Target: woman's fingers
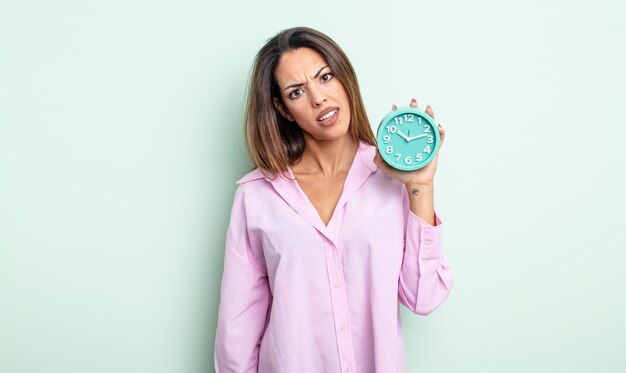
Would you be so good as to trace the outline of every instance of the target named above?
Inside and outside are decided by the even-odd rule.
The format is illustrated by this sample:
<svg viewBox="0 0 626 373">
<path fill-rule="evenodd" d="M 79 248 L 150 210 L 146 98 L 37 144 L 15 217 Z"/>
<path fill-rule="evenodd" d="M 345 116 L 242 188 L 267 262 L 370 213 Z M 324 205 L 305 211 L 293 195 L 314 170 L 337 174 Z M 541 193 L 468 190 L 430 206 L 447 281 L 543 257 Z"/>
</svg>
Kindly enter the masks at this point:
<svg viewBox="0 0 626 373">
<path fill-rule="evenodd" d="M 428 104 L 425 110 L 426 113 L 434 119 L 435 119 L 434 111 L 433 110 L 431 106 L 429 105 Z"/>
<path fill-rule="evenodd" d="M 438 124 L 438 126 L 440 137 L 441 144 L 443 144 L 443 143 L 445 139 L 445 131 L 441 124 Z"/>
<path fill-rule="evenodd" d="M 435 119 L 435 116 L 434 111 L 430 105 L 427 105 L 425 109 L 425 111 L 431 118 Z M 415 98 L 412 98 L 410 102 L 410 106 L 416 108 L 418 108 L 418 104 Z M 394 103 L 392 106 L 392 111 L 398 110 L 397 109 L 397 107 Z"/>
</svg>

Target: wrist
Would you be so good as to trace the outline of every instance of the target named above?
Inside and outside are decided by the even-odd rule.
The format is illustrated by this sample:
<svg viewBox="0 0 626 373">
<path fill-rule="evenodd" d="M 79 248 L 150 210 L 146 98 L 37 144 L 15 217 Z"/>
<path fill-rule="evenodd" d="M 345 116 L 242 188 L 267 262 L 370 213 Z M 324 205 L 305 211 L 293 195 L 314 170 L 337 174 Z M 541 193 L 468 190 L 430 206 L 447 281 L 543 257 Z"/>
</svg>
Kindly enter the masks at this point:
<svg viewBox="0 0 626 373">
<path fill-rule="evenodd" d="M 425 190 L 423 191 L 429 190 L 433 190 L 434 188 L 434 184 L 435 183 L 432 182 L 428 183 L 405 183 L 405 187 L 406 187 L 408 191 L 410 191 L 414 189 Z"/>
</svg>

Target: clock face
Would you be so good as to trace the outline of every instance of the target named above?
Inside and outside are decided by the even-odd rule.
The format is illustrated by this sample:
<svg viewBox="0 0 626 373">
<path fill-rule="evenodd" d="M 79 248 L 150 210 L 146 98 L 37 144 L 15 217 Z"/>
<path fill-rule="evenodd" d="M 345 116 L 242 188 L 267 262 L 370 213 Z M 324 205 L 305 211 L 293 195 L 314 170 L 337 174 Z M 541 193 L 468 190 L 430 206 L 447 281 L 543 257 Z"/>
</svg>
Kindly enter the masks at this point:
<svg viewBox="0 0 626 373">
<path fill-rule="evenodd" d="M 415 170 L 423 167 L 430 163 L 436 154 L 440 141 L 438 129 L 432 118 L 422 110 L 409 106 L 400 108 L 388 114 L 380 123 L 377 135 L 377 145 L 380 153 L 385 162 L 397 169 L 407 171 Z"/>
</svg>

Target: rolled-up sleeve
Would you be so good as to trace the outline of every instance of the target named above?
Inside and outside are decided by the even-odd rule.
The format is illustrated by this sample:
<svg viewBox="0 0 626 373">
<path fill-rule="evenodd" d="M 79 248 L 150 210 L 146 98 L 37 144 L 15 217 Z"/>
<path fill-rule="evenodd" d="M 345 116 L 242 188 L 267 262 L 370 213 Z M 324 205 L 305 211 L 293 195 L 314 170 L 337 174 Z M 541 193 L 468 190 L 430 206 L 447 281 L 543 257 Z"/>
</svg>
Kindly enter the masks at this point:
<svg viewBox="0 0 626 373">
<path fill-rule="evenodd" d="M 224 268 L 221 286 L 221 294 L 214 354 L 216 373 L 257 372 L 260 343 L 266 327 L 266 320 L 271 299 L 271 292 L 269 286 L 267 274 L 263 263 L 259 263 L 259 248 L 252 247 L 248 236 L 243 192 L 240 187 L 236 193 L 226 240 L 226 247 L 224 259 Z"/>
<path fill-rule="evenodd" d="M 435 225 L 433 226 L 417 216 L 409 210 L 407 216 L 404 255 L 399 281 L 399 301 L 413 312 L 422 315 L 427 315 L 444 302 L 452 288 L 454 279 L 452 269 L 446 262 L 445 258 L 442 254 L 442 243 L 441 239 L 442 229 L 442 223 L 439 216 L 435 213 Z"/>
</svg>

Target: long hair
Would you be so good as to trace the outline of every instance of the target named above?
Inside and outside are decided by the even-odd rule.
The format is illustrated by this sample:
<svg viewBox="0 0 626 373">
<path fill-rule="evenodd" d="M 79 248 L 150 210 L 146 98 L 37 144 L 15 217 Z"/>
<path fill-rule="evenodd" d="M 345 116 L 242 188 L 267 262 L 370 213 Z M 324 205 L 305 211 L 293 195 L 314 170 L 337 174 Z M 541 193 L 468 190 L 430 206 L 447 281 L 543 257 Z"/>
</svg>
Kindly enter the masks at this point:
<svg viewBox="0 0 626 373">
<path fill-rule="evenodd" d="M 255 58 L 249 84 L 244 122 L 245 128 L 245 142 L 254 165 L 264 173 L 283 173 L 288 167 L 300 159 L 304 150 L 304 139 L 301 128 L 283 117 L 273 104 L 273 98 L 277 98 L 282 104 L 283 102 L 275 76 L 275 71 L 283 54 L 306 46 L 316 51 L 325 59 L 335 76 L 344 85 L 350 104 L 350 122 L 348 131 L 356 143 L 360 140 L 375 145 L 375 138 L 366 114 L 355 72 L 343 50 L 331 38 L 316 30 L 305 27 L 297 27 L 281 31 L 269 40 L 260 50 Z"/>
</svg>

